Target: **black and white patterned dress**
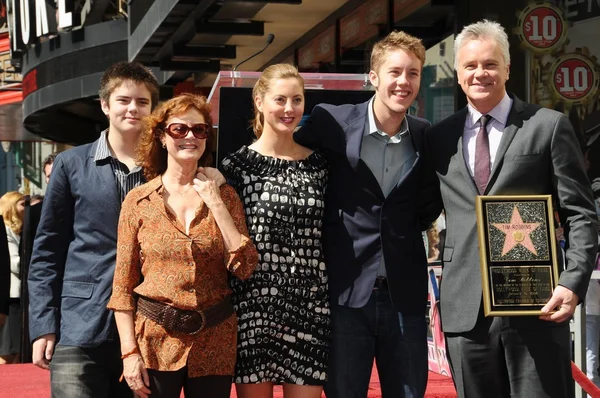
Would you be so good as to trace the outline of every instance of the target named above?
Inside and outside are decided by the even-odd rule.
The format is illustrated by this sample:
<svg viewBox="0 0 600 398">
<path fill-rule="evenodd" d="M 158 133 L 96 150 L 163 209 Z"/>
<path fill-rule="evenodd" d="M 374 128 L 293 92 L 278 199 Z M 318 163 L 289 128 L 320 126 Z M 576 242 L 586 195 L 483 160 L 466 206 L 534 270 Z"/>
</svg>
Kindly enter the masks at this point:
<svg viewBox="0 0 600 398">
<path fill-rule="evenodd" d="M 317 152 L 300 161 L 291 161 L 264 156 L 245 146 L 222 161 L 222 165 L 229 182 L 237 189 L 245 208 L 249 232 L 258 250 L 259 260 L 256 270 L 248 281 L 232 279 L 233 299 L 239 320 L 237 360 L 234 381 L 238 383 L 252 383 L 271 382 L 276 384 L 321 385 L 325 383 L 329 348 L 330 316 L 326 267 L 324 262 L 321 240 L 322 220 L 324 212 L 323 196 L 327 178 L 327 166 L 325 158 Z"/>
</svg>

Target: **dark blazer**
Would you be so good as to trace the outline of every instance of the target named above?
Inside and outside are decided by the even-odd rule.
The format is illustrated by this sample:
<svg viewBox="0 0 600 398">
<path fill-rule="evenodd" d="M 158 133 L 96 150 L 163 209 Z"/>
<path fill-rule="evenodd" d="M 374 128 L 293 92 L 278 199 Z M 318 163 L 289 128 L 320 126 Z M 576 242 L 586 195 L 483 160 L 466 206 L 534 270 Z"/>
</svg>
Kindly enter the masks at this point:
<svg viewBox="0 0 600 398">
<path fill-rule="evenodd" d="M 10 257 L 5 226 L 2 216 L 0 214 L 0 313 L 7 315 L 9 314 L 10 297 L 10 281 L 11 277 L 10 262 Z"/>
<path fill-rule="evenodd" d="M 21 295 L 20 293 L 22 316 L 22 324 L 20 354 L 20 363 L 31 363 L 31 351 L 32 347 L 30 343 L 29 332 L 29 299 L 27 278 L 29 274 L 29 268 L 35 235 L 41 216 L 42 202 L 31 206 L 27 200 L 25 208 L 23 226 L 21 235 L 20 248 L 21 271 L 20 275 L 21 281 Z"/>
<path fill-rule="evenodd" d="M 558 283 L 575 292 L 582 300 L 585 296 L 597 249 L 596 215 L 590 184 L 585 173 L 582 155 L 576 135 L 568 119 L 561 113 L 523 102 L 511 94 L 513 104 L 499 146 L 485 195 L 538 194 L 551 194 L 563 225 L 568 244 L 566 252 L 566 264 Z M 441 194 L 446 213 L 447 234 L 443 254 L 443 275 L 440 289 L 442 325 L 445 332 L 461 333 L 473 329 L 478 318 L 482 299 L 482 288 L 475 213 L 475 198 L 478 192 L 464 159 L 462 137 L 468 112 L 466 108 L 429 129 L 426 134 L 426 147 L 440 182 Z"/>
<path fill-rule="evenodd" d="M 109 162 L 95 163 L 94 158 L 99 141 L 96 142 L 71 149 L 58 155 L 55 160 L 51 177 L 43 203 L 42 213 L 34 243 L 28 280 L 29 292 L 29 331 L 32 341 L 46 333 L 57 333 L 60 344 L 83 347 L 94 347 L 107 340 L 117 338 L 113 315 L 106 307 L 111 294 L 116 255 L 117 228 L 121 205 L 114 174 Z"/>
<path fill-rule="evenodd" d="M 380 262 L 368 266 L 369 262 L 383 249 L 390 293 L 395 308 L 400 312 L 411 314 L 424 314 L 427 294 L 427 264 L 420 221 L 425 227 L 439 215 L 440 206 L 431 202 L 436 198 L 426 191 L 436 184 L 435 175 L 429 184 L 424 177 L 422 165 L 422 134 L 429 123 L 423 119 L 407 116 L 411 136 L 416 155 L 416 160 L 409 171 L 386 198 L 374 176 L 364 161 L 360 159 L 360 150 L 367 118 L 368 101 L 362 104 L 335 106 L 322 104 L 315 107 L 305 125 L 293 137 L 300 145 L 321 150 L 327 158 L 330 167 L 326 197 L 326 208 L 323 239 L 324 252 L 329 274 L 329 286 L 332 302 L 355 308 L 364 306 L 371 295 Z"/>
</svg>

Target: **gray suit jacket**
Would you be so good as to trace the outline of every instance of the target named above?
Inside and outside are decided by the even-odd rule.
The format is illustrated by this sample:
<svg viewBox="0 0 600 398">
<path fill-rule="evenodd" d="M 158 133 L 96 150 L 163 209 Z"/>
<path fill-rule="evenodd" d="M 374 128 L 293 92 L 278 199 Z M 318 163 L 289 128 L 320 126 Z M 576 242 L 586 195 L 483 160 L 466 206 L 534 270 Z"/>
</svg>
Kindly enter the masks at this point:
<svg viewBox="0 0 600 398">
<path fill-rule="evenodd" d="M 561 273 L 558 283 L 575 292 L 582 300 L 585 296 L 597 249 L 597 221 L 590 184 L 584 169 L 583 157 L 574 130 L 567 118 L 560 113 L 524 102 L 511 95 L 513 104 L 500 142 L 485 195 L 533 194 L 551 194 L 565 231 L 567 242 L 565 268 Z M 443 275 L 440 289 L 442 325 L 445 332 L 461 333 L 473 329 L 480 313 L 482 298 L 482 290 L 475 210 L 475 198 L 478 192 L 464 159 L 462 139 L 467 112 L 467 107 L 426 131 L 426 147 L 431 166 L 435 169 L 440 182 L 440 191 L 446 213 L 447 223 L 447 232 L 443 255 Z"/>
</svg>

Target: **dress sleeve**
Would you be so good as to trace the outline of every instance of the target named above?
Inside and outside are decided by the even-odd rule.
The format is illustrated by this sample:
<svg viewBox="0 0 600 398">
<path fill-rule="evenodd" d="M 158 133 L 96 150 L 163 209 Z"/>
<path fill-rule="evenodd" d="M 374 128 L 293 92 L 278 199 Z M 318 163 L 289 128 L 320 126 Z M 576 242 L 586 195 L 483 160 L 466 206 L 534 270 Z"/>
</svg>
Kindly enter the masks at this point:
<svg viewBox="0 0 600 398">
<path fill-rule="evenodd" d="M 255 269 L 258 262 L 258 254 L 255 245 L 249 237 L 243 206 L 239 197 L 233 188 L 228 185 L 221 186 L 221 195 L 226 206 L 238 229 L 242 236 L 240 246 L 234 250 L 226 251 L 224 254 L 225 263 L 228 270 L 240 279 L 244 280 L 250 277 L 250 276 Z"/>
<path fill-rule="evenodd" d="M 140 244 L 138 238 L 138 233 L 141 221 L 136 210 L 137 206 L 137 196 L 130 193 L 123 202 L 119 220 L 115 274 L 114 274 L 112 295 L 107 307 L 112 310 L 131 311 L 135 310 L 134 288 L 140 284 L 141 278 L 140 249 Z"/>
</svg>

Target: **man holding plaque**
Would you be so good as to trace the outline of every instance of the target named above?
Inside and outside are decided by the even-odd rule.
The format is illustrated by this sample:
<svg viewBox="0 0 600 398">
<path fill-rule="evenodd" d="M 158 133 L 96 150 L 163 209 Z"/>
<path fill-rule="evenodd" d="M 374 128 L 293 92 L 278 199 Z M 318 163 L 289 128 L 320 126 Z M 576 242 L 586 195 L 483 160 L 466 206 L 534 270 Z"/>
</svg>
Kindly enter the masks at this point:
<svg viewBox="0 0 600 398">
<path fill-rule="evenodd" d="M 586 292 L 597 249 L 596 218 L 590 185 L 584 170 L 583 157 L 574 131 L 567 118 L 560 113 L 524 102 L 506 91 L 505 84 L 509 77 L 510 58 L 508 37 L 500 24 L 485 20 L 465 27 L 455 40 L 455 66 L 459 83 L 467 97 L 469 106 L 429 129 L 425 137 L 428 155 L 440 181 L 440 189 L 447 219 L 447 233 L 443 256 L 443 273 L 441 289 L 441 314 L 453 376 L 459 397 L 571 397 L 575 395 L 570 366 L 570 336 L 568 322 Z M 536 315 L 515 311 L 508 316 L 485 316 L 481 265 L 495 256 L 498 264 L 514 264 L 509 272 L 501 268 L 490 274 L 498 288 L 491 292 L 500 307 L 507 302 L 514 308 L 544 296 Z M 550 214 L 553 203 L 565 228 L 566 254 L 557 284 L 551 281 L 552 271 L 545 274 L 548 279 L 536 276 L 536 267 L 556 252 L 551 218 L 537 220 L 536 207 Z M 489 235 L 478 233 L 476 203 L 489 196 L 499 197 L 500 211 L 487 210 L 498 219 L 487 222 Z M 508 206 L 501 201 L 506 196 L 550 195 L 547 201 L 524 203 L 514 201 Z M 525 274 L 517 274 L 524 259 L 532 262 Z M 486 236 L 488 244 L 479 245 L 477 236 Z M 484 251 L 488 246 L 496 249 L 496 254 Z M 555 260 L 554 264 L 562 267 L 562 259 Z"/>
</svg>

